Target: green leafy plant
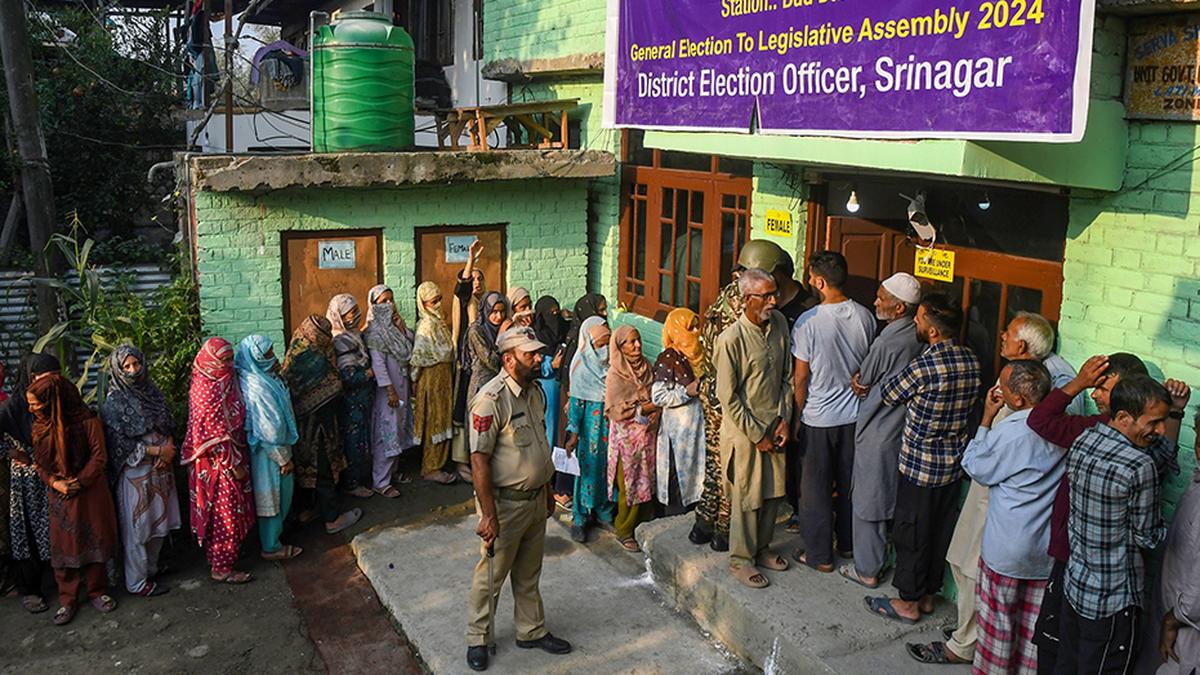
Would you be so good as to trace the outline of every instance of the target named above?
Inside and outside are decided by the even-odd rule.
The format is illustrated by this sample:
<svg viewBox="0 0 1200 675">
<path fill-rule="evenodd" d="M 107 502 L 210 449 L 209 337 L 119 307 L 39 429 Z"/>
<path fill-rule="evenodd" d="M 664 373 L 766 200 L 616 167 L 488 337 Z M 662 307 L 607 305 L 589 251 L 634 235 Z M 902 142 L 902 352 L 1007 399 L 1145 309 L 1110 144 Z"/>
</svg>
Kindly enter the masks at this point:
<svg viewBox="0 0 1200 675">
<path fill-rule="evenodd" d="M 200 346 L 200 316 L 195 284 L 190 274 L 180 271 L 165 285 L 146 297 L 133 291 L 131 274 L 123 274 L 107 280 L 93 261 L 94 242 L 82 237 L 82 228 L 77 217 L 73 217 L 70 233 L 55 235 L 49 245 L 56 246 L 79 281 L 75 284 L 55 279 L 38 279 L 37 283 L 46 283 L 57 289 L 63 302 L 66 318 L 37 340 L 33 350 L 43 351 L 52 346 L 64 363 L 75 363 L 75 354 L 88 353 L 77 383 L 84 390 L 93 371 L 102 365 L 116 346 L 127 343 L 138 347 L 146 356 L 152 377 L 164 393 L 176 414 L 176 421 L 185 419 L 191 363 Z M 89 403 L 102 400 L 108 380 L 102 371 L 95 387 L 84 392 Z M 176 258 L 173 269 L 182 270 Z"/>
</svg>

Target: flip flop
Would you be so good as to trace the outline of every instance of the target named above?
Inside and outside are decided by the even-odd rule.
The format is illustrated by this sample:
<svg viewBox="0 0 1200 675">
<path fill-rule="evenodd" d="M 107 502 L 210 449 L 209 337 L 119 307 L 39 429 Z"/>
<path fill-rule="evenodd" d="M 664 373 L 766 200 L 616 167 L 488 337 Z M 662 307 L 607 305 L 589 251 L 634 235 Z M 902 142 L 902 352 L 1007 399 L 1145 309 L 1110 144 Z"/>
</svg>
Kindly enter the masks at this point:
<svg viewBox="0 0 1200 675">
<path fill-rule="evenodd" d="M 141 591 L 134 593 L 136 595 L 143 597 L 155 597 L 163 595 L 169 592 L 169 588 L 152 581 L 146 584 Z"/>
<path fill-rule="evenodd" d="M 53 624 L 57 626 L 64 626 L 70 623 L 76 615 L 77 608 L 73 606 L 61 606 L 56 612 L 52 620 Z"/>
<path fill-rule="evenodd" d="M 784 571 L 788 569 L 790 565 L 784 557 L 777 554 L 767 552 L 759 555 L 756 561 L 756 566 L 760 566 L 772 571 Z"/>
<path fill-rule="evenodd" d="M 733 576 L 744 585 L 750 588 L 757 589 L 767 588 L 770 584 L 769 580 L 753 565 L 731 565 L 730 570 Z"/>
<path fill-rule="evenodd" d="M 923 664 L 942 665 L 956 665 L 970 663 L 965 661 L 952 659 L 952 653 L 947 650 L 943 642 L 933 642 L 928 644 L 907 643 L 905 648 L 910 657 Z"/>
<path fill-rule="evenodd" d="M 875 597 L 864 597 L 864 603 L 867 611 L 877 616 L 902 623 L 908 625 L 915 625 L 919 621 L 905 617 L 899 614 L 891 603 L 891 599 L 885 596 L 879 596 Z"/>
<path fill-rule="evenodd" d="M 633 552 L 640 552 L 641 550 L 639 545 L 635 538 L 625 538 L 621 540 L 621 544 L 626 551 Z"/>
<path fill-rule="evenodd" d="M 802 549 L 798 549 L 793 553 L 792 557 L 795 561 L 811 569 L 820 573 L 826 574 L 834 572 L 834 565 L 831 563 L 823 565 L 814 565 L 807 561 L 806 552 Z"/>
<path fill-rule="evenodd" d="M 285 545 L 277 551 L 267 553 L 265 552 L 260 555 L 264 560 L 273 561 L 283 561 L 290 560 L 296 557 L 304 550 L 300 547 L 291 545 Z"/>
<path fill-rule="evenodd" d="M 358 508 L 354 508 L 341 514 L 336 520 L 331 523 L 326 524 L 325 531 L 330 535 L 339 533 L 358 523 L 362 516 L 362 510 Z"/>
<path fill-rule="evenodd" d="M 32 614 L 36 614 L 44 612 L 48 610 L 48 606 L 42 597 L 34 595 L 22 596 L 21 603 L 25 610 Z"/>
<path fill-rule="evenodd" d="M 115 610 L 117 606 L 116 601 L 110 596 L 106 594 L 92 599 L 90 602 L 95 609 L 102 614 L 106 614 Z"/>
<path fill-rule="evenodd" d="M 881 585 L 878 579 L 872 584 L 867 583 L 859 574 L 853 564 L 848 564 L 838 568 L 838 574 L 842 577 L 865 588 L 872 590 L 876 589 Z"/>
<path fill-rule="evenodd" d="M 211 576 L 212 580 L 218 583 L 224 583 L 234 585 L 239 585 L 247 583 L 253 580 L 253 576 L 249 572 L 232 571 L 220 576 Z"/>
<path fill-rule="evenodd" d="M 351 490 L 346 491 L 346 494 L 353 497 L 363 499 L 368 498 L 373 495 L 373 490 L 364 486 L 358 486 Z"/>
<path fill-rule="evenodd" d="M 394 486 L 390 485 L 381 490 L 377 489 L 374 490 L 375 494 L 391 499 L 399 498 L 401 494 Z"/>
</svg>

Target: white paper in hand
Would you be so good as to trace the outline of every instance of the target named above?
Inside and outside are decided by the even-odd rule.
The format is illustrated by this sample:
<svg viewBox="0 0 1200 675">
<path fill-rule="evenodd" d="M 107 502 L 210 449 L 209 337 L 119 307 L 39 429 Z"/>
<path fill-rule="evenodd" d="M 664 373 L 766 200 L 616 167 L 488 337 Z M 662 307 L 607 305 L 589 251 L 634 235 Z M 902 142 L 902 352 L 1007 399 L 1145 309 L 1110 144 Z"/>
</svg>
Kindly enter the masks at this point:
<svg viewBox="0 0 1200 675">
<path fill-rule="evenodd" d="M 553 461 L 556 471 L 566 474 L 576 476 L 580 476 L 580 470 L 578 456 L 574 454 L 568 455 L 566 449 L 559 447 L 555 447 L 552 454 Z"/>
</svg>

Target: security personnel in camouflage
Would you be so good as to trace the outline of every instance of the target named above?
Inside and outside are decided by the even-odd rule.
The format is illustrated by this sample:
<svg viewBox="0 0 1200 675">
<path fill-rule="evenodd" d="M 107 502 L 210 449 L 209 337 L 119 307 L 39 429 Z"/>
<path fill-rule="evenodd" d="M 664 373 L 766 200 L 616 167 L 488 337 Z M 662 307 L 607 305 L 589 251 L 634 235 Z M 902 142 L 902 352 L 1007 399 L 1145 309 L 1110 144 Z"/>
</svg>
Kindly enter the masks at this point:
<svg viewBox="0 0 1200 675">
<path fill-rule="evenodd" d="M 539 586 L 543 560 L 546 520 L 553 514 L 555 505 L 550 488 L 555 469 L 544 426 L 545 396 L 535 380 L 545 346 L 527 326 L 507 330 L 498 337 L 497 346 L 502 355 L 503 371 L 480 389 L 470 406 L 469 420 L 472 473 L 480 522 L 476 533 L 482 538 L 481 559 L 474 572 L 469 598 L 468 645 L 468 667 L 478 671 L 488 668 L 488 646 L 493 640 L 494 617 L 490 616 L 504 579 L 511 572 L 515 605 L 516 645 L 521 648 L 539 648 L 556 655 L 570 653 L 571 644 L 547 632 Z M 490 562 L 493 577 L 489 579 L 488 547 L 492 547 L 494 556 Z"/>
</svg>

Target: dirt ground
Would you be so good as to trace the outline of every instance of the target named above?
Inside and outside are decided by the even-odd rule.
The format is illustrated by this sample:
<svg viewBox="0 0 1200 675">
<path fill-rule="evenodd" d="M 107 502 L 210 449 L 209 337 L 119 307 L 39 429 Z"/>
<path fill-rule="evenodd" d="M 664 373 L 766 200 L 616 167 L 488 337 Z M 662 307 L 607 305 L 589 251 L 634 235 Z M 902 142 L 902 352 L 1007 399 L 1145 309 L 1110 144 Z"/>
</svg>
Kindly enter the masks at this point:
<svg viewBox="0 0 1200 675">
<path fill-rule="evenodd" d="M 116 591 L 118 609 L 104 616 L 85 604 L 71 625 L 56 628 L 50 621 L 57 604 L 52 578 L 45 579 L 50 612 L 28 615 L 15 597 L 0 598 L 0 673 L 44 674 L 79 673 L 401 673 L 416 675 L 423 671 L 355 563 L 347 544 L 356 533 L 372 527 L 436 517 L 445 508 L 459 509 L 472 497 L 469 485 L 441 486 L 418 481 L 401 487 L 402 498 L 391 500 L 377 496 L 364 500 L 343 498 L 343 507 L 362 506 L 365 518 L 354 528 L 331 538 L 316 523 L 286 531 L 284 541 L 305 547 L 303 555 L 285 565 L 260 560 L 256 530 L 248 538 L 238 567 L 252 572 L 256 580 L 242 587 L 211 583 L 203 557 L 181 530 L 165 548 L 162 559 L 173 571 L 161 580 L 171 588 L 167 595 L 146 599 Z"/>
</svg>

